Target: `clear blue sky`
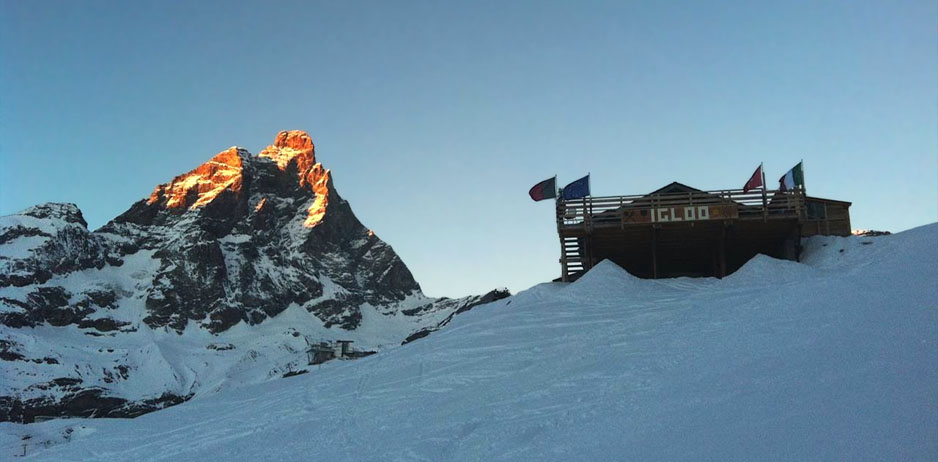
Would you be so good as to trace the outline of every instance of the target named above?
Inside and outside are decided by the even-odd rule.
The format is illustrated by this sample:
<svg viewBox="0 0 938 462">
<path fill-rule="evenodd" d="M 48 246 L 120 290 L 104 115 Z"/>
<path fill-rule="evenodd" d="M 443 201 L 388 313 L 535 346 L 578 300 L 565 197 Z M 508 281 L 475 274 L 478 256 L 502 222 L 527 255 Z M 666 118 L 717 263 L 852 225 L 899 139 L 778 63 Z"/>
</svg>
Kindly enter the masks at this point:
<svg viewBox="0 0 938 462">
<path fill-rule="evenodd" d="M 457 296 L 507 285 L 513 292 L 559 275 L 558 248 L 551 201 L 533 203 L 525 193 L 534 183 L 557 173 L 562 183 L 591 171 L 594 195 L 641 194 L 675 180 L 705 189 L 740 187 L 761 160 L 771 182 L 803 158 L 809 194 L 852 201 L 853 226 L 897 231 L 936 221 L 938 205 L 938 1 L 757 2 L 519 2 L 219 2 L 0 1 L 0 215 L 46 201 L 77 202 L 94 229 L 149 194 L 154 186 L 194 167 L 233 144 L 257 153 L 280 129 L 305 129 L 314 137 L 320 161 L 334 172 L 335 184 L 362 221 L 397 250 L 428 294 Z"/>
</svg>

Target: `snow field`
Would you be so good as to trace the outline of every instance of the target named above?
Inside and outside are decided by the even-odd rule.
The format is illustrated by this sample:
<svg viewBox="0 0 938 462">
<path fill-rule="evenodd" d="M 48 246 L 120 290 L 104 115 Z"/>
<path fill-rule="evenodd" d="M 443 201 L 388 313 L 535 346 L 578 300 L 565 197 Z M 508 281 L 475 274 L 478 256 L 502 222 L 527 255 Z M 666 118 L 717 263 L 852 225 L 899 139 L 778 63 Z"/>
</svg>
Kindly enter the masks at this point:
<svg viewBox="0 0 938 462">
<path fill-rule="evenodd" d="M 227 390 L 134 419 L 69 419 L 29 425 L 0 424 L 0 448 L 21 452 L 21 437 L 32 435 L 27 460 L 318 460 L 347 461 L 532 460 L 938 460 L 938 223 L 891 236 L 878 237 L 814 238 L 807 241 L 803 265 L 759 256 L 727 279 L 639 280 L 606 262 L 573 284 L 545 284 L 455 317 L 448 327 L 416 342 L 356 361 L 326 363 L 305 375 Z"/>
</svg>

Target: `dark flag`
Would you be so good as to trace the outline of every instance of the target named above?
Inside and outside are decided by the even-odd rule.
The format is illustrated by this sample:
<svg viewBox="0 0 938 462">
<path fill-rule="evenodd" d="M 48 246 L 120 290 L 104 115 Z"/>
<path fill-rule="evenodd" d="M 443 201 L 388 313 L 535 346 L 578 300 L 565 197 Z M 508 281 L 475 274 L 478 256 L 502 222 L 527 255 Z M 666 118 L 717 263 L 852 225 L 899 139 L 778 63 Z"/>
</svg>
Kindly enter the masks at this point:
<svg viewBox="0 0 938 462">
<path fill-rule="evenodd" d="M 540 201 L 545 199 L 556 198 L 557 196 L 556 177 L 554 177 L 540 182 L 530 189 L 529 192 L 530 197 L 535 201 Z"/>
<path fill-rule="evenodd" d="M 756 170 L 751 177 L 744 186 L 743 189 L 744 193 L 748 193 L 750 190 L 758 188 L 764 186 L 763 179 L 762 168 L 761 164 Z"/>
<path fill-rule="evenodd" d="M 562 197 L 566 200 L 582 198 L 590 195 L 589 174 L 584 177 L 572 182 L 563 188 L 562 193 Z"/>
</svg>

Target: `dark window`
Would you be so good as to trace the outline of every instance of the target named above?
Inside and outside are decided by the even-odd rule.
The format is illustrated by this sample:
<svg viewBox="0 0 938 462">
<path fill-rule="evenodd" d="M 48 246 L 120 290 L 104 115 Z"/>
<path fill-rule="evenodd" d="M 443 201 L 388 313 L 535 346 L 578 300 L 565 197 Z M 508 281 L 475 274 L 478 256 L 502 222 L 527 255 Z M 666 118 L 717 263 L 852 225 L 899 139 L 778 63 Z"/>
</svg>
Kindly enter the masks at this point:
<svg viewBox="0 0 938 462">
<path fill-rule="evenodd" d="M 826 219 L 826 213 L 825 204 L 817 202 L 806 202 L 806 210 L 808 219 Z"/>
</svg>

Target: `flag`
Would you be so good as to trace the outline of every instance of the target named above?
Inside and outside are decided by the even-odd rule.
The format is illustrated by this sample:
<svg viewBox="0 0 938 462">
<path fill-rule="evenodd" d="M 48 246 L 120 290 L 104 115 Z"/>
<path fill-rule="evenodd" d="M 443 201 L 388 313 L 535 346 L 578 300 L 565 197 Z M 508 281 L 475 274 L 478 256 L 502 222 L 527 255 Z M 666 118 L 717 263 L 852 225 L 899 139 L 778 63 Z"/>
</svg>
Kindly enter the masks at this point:
<svg viewBox="0 0 938 462">
<path fill-rule="evenodd" d="M 529 192 L 530 197 L 535 201 L 540 201 L 546 199 L 557 198 L 556 177 L 554 177 L 540 182 L 531 188 Z"/>
<path fill-rule="evenodd" d="M 762 166 L 761 164 L 756 170 L 751 177 L 746 183 L 743 188 L 744 193 L 748 193 L 750 190 L 765 186 L 762 180 Z"/>
<path fill-rule="evenodd" d="M 590 195 L 589 174 L 573 182 L 572 182 L 563 188 L 562 193 L 562 197 L 566 200 L 582 198 Z"/>
<path fill-rule="evenodd" d="M 792 190 L 799 186 L 803 188 L 804 186 L 804 179 L 802 162 L 800 162 L 779 179 L 779 189 L 783 191 Z"/>
</svg>

